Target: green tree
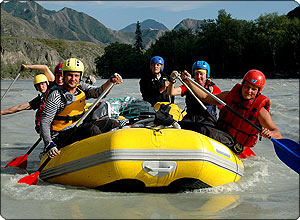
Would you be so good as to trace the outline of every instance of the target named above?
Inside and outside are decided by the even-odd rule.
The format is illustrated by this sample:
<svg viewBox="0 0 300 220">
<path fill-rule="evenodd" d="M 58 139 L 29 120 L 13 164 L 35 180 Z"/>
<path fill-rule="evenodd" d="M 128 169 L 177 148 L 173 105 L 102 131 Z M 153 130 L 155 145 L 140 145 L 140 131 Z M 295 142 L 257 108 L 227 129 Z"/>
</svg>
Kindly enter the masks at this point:
<svg viewBox="0 0 300 220">
<path fill-rule="evenodd" d="M 143 49 L 142 40 L 142 34 L 141 30 L 140 23 L 138 20 L 136 26 L 135 39 L 135 43 L 134 45 L 137 53 L 141 54 Z"/>
<path fill-rule="evenodd" d="M 196 42 L 197 38 L 195 34 L 191 29 L 181 29 L 177 30 L 174 30 L 167 32 L 162 36 L 147 50 L 147 56 L 149 61 L 152 56 L 161 56 L 165 62 L 165 66 L 164 70 L 168 75 L 174 70 L 179 70 L 190 69 L 195 59 L 195 52 L 197 51 L 196 46 Z"/>
<path fill-rule="evenodd" d="M 285 16 L 280 16 L 279 17 L 277 13 L 273 13 L 271 14 L 267 14 L 256 19 L 256 25 L 257 29 L 256 33 L 257 41 L 262 47 L 266 47 L 268 49 L 266 55 L 270 57 L 271 63 L 272 61 L 271 66 L 273 72 L 277 71 L 277 62 L 276 58 L 279 51 L 286 43 L 287 37 L 286 39 L 287 34 L 286 30 L 288 29 L 288 24 L 289 22 L 287 17 Z"/>
<path fill-rule="evenodd" d="M 138 78 L 140 75 L 143 68 L 144 56 L 137 53 L 132 45 L 126 44 L 117 43 L 113 43 L 106 47 L 103 55 L 96 58 L 95 61 L 96 67 L 96 71 L 95 75 L 98 75 L 104 78 L 108 78 L 112 74 L 116 72 L 122 75 L 123 78 Z"/>
<path fill-rule="evenodd" d="M 214 77 L 232 77 L 240 75 L 240 71 L 247 62 L 244 60 L 245 51 L 247 47 L 248 37 L 249 28 L 251 27 L 250 23 L 244 20 L 240 20 L 232 19 L 230 14 L 227 14 L 225 10 L 220 10 L 218 16 L 217 20 L 207 20 L 200 26 L 200 30 L 197 32 L 198 38 L 197 48 L 202 56 L 211 66 Z"/>
</svg>

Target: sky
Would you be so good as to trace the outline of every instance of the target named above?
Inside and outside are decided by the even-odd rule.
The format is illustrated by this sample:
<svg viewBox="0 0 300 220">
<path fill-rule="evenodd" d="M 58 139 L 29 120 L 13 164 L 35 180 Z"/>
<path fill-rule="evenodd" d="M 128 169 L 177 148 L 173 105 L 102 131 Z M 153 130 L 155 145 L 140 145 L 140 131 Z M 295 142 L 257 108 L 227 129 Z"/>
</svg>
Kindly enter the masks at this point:
<svg viewBox="0 0 300 220">
<path fill-rule="evenodd" d="M 235 19 L 254 20 L 263 14 L 276 12 L 280 15 L 286 14 L 298 6 L 300 0 L 296 0 L 299 2 L 293 1 L 37 1 L 40 5 L 49 10 L 59 11 L 65 7 L 71 8 L 79 12 L 83 12 L 96 19 L 108 28 L 115 30 L 119 30 L 129 25 L 138 21 L 141 22 L 147 19 L 153 19 L 163 24 L 169 29 L 171 30 L 184 19 L 189 18 L 198 20 L 209 19 L 216 19 L 218 15 L 218 11 L 223 9 Z"/>
</svg>

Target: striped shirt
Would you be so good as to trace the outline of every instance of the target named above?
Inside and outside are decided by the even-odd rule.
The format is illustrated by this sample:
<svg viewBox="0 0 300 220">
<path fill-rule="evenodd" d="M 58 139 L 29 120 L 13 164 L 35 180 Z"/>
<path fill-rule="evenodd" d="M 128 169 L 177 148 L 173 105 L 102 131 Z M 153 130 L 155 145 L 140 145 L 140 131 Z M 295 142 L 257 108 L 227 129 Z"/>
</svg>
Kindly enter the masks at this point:
<svg viewBox="0 0 300 220">
<path fill-rule="evenodd" d="M 41 124 L 41 136 L 43 139 L 45 146 L 49 146 L 48 145 L 52 140 L 53 142 L 52 138 L 59 132 L 51 132 L 51 126 L 55 116 L 62 112 L 65 108 L 66 104 L 63 100 L 62 94 L 56 89 L 48 95 L 45 107 L 42 115 Z M 91 98 L 97 98 L 102 94 L 103 90 L 102 91 L 102 86 L 99 87 L 93 86 L 82 81 L 80 81 L 79 86 L 80 89 L 83 90 L 86 96 L 86 99 Z M 77 95 L 80 93 L 76 90 L 75 94 L 73 95 Z M 66 91 L 63 87 L 63 91 L 65 92 Z"/>
</svg>

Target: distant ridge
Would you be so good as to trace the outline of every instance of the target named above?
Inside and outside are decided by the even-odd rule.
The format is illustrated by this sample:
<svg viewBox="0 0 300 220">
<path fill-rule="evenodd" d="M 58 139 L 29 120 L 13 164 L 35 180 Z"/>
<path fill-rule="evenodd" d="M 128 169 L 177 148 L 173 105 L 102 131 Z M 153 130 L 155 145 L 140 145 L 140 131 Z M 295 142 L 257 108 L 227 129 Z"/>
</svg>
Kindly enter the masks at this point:
<svg viewBox="0 0 300 220">
<path fill-rule="evenodd" d="M 203 20 L 197 20 L 188 18 L 183 20 L 180 23 L 174 27 L 174 30 L 179 30 L 180 28 L 185 29 L 191 29 L 195 31 L 200 30 L 200 26 L 206 22 Z"/>
<path fill-rule="evenodd" d="M 152 30 L 161 30 L 165 31 L 169 30 L 166 26 L 161 23 L 158 22 L 152 19 L 148 19 L 141 22 L 140 21 L 141 30 L 145 30 L 149 29 Z M 133 23 L 120 30 L 122 32 L 135 32 L 136 30 L 136 24 L 138 23 Z"/>
<path fill-rule="evenodd" d="M 135 36 L 136 24 L 133 25 L 134 30 L 131 32 L 116 31 L 106 27 L 100 22 L 86 14 L 66 7 L 58 11 L 45 9 L 37 3 L 33 1 L 22 2 L 12 1 L 10 2 L 2 3 L 1 8 L 4 13 L 1 13 L 1 36 L 14 37 L 42 38 L 90 42 L 102 45 L 116 42 L 129 44 L 133 44 L 135 40 Z M 143 45 L 145 49 L 149 48 L 151 44 L 155 42 L 162 33 L 168 30 L 164 25 L 151 19 L 148 19 L 143 22 L 142 26 L 146 29 L 142 29 Z"/>
</svg>

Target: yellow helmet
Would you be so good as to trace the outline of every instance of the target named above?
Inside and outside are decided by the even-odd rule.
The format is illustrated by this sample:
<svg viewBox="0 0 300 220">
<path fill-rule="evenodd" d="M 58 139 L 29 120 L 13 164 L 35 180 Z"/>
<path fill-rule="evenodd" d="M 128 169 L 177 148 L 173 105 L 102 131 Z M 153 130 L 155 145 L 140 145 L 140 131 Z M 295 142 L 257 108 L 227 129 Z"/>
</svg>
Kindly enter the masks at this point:
<svg viewBox="0 0 300 220">
<path fill-rule="evenodd" d="M 73 72 L 81 72 L 81 79 L 83 78 L 84 70 L 84 65 L 79 59 L 75 58 L 71 58 L 67 59 L 63 64 L 62 69 L 62 74 L 64 77 L 64 72 L 72 71 Z"/>
<path fill-rule="evenodd" d="M 33 83 L 34 85 L 44 82 L 46 82 L 48 86 L 49 84 L 49 82 L 47 77 L 43 74 L 38 74 L 40 75 L 36 75 L 34 78 Z"/>
</svg>

